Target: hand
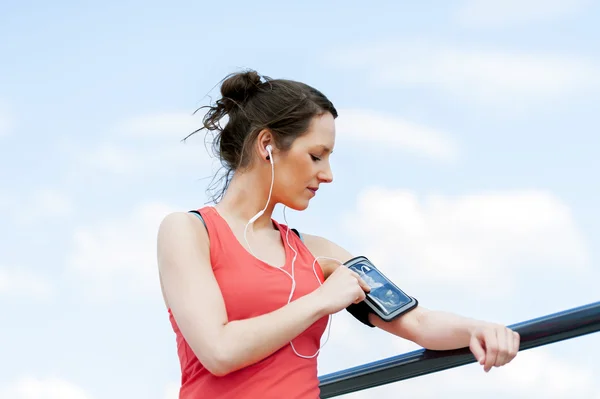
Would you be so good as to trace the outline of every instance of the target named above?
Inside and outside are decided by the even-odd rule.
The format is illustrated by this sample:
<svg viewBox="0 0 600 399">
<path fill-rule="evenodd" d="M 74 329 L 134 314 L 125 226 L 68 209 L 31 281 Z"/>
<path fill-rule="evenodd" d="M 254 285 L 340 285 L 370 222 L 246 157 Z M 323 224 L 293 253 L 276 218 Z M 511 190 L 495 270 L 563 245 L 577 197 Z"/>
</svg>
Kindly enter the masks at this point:
<svg viewBox="0 0 600 399">
<path fill-rule="evenodd" d="M 342 265 L 335 269 L 335 270 L 320 287 L 316 291 L 320 296 L 321 303 L 324 307 L 327 314 L 332 314 L 344 309 L 353 303 L 358 303 L 365 299 L 365 292 L 369 292 L 370 288 L 366 282 L 360 278 L 359 274 Z"/>
<path fill-rule="evenodd" d="M 480 364 L 484 366 L 484 372 L 489 372 L 492 367 L 499 367 L 508 363 L 516 356 L 520 346 L 520 336 L 519 334 L 504 326 L 491 323 L 486 323 L 472 331 L 470 343 L 470 349 Z"/>
</svg>

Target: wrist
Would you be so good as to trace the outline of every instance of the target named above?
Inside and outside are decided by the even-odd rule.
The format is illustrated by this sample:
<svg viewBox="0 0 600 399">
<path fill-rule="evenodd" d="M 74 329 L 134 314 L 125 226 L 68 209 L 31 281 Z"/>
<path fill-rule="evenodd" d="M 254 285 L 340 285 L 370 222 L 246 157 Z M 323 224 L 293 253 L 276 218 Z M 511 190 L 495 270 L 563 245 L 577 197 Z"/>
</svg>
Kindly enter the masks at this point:
<svg viewBox="0 0 600 399">
<path fill-rule="evenodd" d="M 488 323 L 484 321 L 473 319 L 467 319 L 467 323 L 466 327 L 469 334 L 471 336 L 475 334 L 480 330 L 485 327 Z"/>
<path fill-rule="evenodd" d="M 329 315 L 329 311 L 321 291 L 320 288 L 318 288 L 306 296 L 309 302 L 309 306 L 314 312 L 315 318 L 319 319 L 322 317 Z"/>
</svg>

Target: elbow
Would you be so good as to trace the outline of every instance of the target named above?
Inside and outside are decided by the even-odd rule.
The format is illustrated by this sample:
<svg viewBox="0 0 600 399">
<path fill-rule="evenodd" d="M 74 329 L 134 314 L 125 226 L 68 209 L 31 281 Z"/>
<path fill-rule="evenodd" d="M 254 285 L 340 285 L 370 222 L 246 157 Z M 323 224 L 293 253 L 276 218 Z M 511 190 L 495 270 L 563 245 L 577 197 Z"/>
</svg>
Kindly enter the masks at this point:
<svg viewBox="0 0 600 399">
<path fill-rule="evenodd" d="M 226 366 L 221 364 L 214 363 L 212 364 L 206 364 L 204 365 L 207 370 L 213 375 L 217 377 L 223 377 L 227 375 L 231 372 Z"/>
<path fill-rule="evenodd" d="M 213 375 L 217 377 L 222 377 L 228 375 L 236 369 L 232 360 L 227 351 L 220 348 L 215 347 L 212 352 L 207 356 L 202 357 L 198 357 L 206 370 L 207 370 Z"/>
<path fill-rule="evenodd" d="M 427 326 L 427 319 L 430 313 L 430 311 L 420 306 L 390 322 L 384 324 L 383 328 L 400 337 L 413 342 L 418 345 L 426 349 L 432 349 L 429 337 L 430 332 Z"/>
</svg>

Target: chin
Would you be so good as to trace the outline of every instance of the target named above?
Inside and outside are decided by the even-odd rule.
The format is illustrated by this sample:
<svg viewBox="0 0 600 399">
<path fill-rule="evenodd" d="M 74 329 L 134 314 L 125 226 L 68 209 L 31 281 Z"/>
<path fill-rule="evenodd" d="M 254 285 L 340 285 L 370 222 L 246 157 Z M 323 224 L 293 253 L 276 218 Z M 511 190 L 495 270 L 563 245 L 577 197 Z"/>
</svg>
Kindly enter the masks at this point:
<svg viewBox="0 0 600 399">
<path fill-rule="evenodd" d="M 308 208 L 310 201 L 308 200 L 300 200 L 296 200 L 286 201 L 283 205 L 290 209 L 298 211 L 302 211 Z"/>
</svg>

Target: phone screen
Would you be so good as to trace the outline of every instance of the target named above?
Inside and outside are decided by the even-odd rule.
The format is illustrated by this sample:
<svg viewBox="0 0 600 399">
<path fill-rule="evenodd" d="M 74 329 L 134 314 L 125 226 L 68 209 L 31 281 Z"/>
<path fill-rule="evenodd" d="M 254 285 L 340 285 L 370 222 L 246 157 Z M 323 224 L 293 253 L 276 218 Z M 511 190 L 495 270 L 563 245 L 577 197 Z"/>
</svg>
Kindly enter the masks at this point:
<svg viewBox="0 0 600 399">
<path fill-rule="evenodd" d="M 406 295 L 393 284 L 375 268 L 366 263 L 359 262 L 351 266 L 351 269 L 358 273 L 363 280 L 368 284 L 371 289 L 368 295 L 380 310 L 386 314 L 390 314 L 401 307 L 411 302 L 411 298 Z"/>
</svg>

